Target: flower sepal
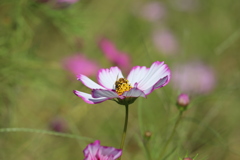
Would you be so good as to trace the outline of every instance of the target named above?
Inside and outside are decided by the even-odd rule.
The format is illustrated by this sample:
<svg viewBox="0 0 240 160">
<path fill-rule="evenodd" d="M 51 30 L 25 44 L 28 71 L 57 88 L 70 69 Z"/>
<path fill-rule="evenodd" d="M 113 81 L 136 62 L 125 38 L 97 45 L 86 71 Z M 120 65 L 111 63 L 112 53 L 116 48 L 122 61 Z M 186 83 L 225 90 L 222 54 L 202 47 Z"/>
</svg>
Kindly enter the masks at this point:
<svg viewBox="0 0 240 160">
<path fill-rule="evenodd" d="M 111 99 L 121 105 L 126 105 L 124 106 L 129 105 L 135 102 L 135 100 L 139 97 L 127 97 L 123 99 L 119 98 L 115 99 Z"/>
</svg>

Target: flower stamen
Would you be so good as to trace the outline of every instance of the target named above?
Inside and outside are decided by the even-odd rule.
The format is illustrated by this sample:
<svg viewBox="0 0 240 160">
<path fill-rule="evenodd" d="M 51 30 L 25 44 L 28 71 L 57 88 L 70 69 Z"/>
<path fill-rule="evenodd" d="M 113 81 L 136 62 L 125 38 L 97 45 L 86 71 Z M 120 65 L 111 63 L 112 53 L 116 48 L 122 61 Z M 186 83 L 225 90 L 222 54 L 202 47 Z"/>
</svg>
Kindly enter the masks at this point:
<svg viewBox="0 0 240 160">
<path fill-rule="evenodd" d="M 115 91 L 116 91 L 118 95 L 122 95 L 125 91 L 129 91 L 132 87 L 129 83 L 127 79 L 123 78 L 118 79 L 115 83 Z"/>
</svg>

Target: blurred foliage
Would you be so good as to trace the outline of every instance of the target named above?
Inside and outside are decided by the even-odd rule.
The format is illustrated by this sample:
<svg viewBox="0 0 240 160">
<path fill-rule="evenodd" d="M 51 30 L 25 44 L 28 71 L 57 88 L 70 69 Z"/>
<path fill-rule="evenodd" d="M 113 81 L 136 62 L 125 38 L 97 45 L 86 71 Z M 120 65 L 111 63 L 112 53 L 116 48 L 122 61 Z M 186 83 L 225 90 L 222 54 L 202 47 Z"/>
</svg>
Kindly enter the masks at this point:
<svg viewBox="0 0 240 160">
<path fill-rule="evenodd" d="M 94 139 L 99 139 L 103 145 L 118 147 L 120 143 L 124 118 L 124 108 L 111 101 L 107 101 L 100 104 L 93 105 L 87 104 L 71 92 L 75 89 L 89 92 L 70 72 L 63 69 L 62 64 L 63 58 L 78 52 L 83 53 L 92 59 L 98 61 L 102 68 L 106 68 L 112 65 L 104 56 L 98 46 L 97 41 L 102 37 L 106 37 L 113 41 L 120 50 L 127 52 L 132 59 L 132 66 L 139 65 L 150 66 L 153 61 L 165 61 L 171 68 L 176 64 L 183 64 L 198 58 L 216 70 L 217 81 L 215 89 L 210 93 L 203 95 L 191 95 L 191 103 L 188 109 L 184 114 L 176 135 L 168 148 L 166 159 L 173 160 L 188 155 L 193 157 L 198 153 L 197 159 L 202 160 L 212 159 L 221 160 L 238 160 L 240 147 L 239 108 L 240 101 L 239 97 L 240 61 L 239 51 L 240 35 L 240 27 L 239 14 L 240 2 L 236 0 L 198 0 L 198 7 L 191 11 L 184 11 L 177 9 L 175 4 L 176 0 L 161 1 L 167 11 L 166 19 L 153 23 L 145 20 L 138 15 L 141 10 L 141 5 L 149 1 L 144 0 L 138 1 L 82 0 L 65 8 L 56 8 L 46 3 L 42 3 L 32 0 L 0 0 L 0 128 L 25 128 L 50 131 L 50 123 L 55 118 L 62 118 L 66 121 L 68 128 L 66 132 L 72 135 Z M 123 159 L 147 159 L 143 138 L 145 131 L 150 131 L 152 135 L 147 144 L 153 159 L 157 157 L 168 137 L 178 114 L 178 110 L 175 105 L 177 97 L 180 92 L 172 87 L 172 82 L 169 85 L 150 94 L 147 99 L 139 98 L 130 108 L 129 125 Z M 83 159 L 82 151 L 88 143 L 93 141 L 49 135 L 45 133 L 21 131 L 23 132 L 11 132 L 0 130 L 0 159 L 7 160 L 33 160 L 59 159 L 63 160 L 72 159 Z M 162 29 L 166 28 L 175 34 L 180 46 L 177 55 L 166 55 L 157 50 L 152 41 L 151 36 L 154 29 Z"/>
</svg>

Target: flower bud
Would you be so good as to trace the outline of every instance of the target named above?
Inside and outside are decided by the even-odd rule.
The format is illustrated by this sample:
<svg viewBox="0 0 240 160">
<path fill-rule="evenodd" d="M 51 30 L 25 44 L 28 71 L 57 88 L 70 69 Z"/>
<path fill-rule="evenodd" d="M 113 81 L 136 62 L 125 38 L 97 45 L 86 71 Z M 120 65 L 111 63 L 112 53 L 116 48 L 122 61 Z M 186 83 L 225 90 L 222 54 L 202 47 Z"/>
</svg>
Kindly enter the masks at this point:
<svg viewBox="0 0 240 160">
<path fill-rule="evenodd" d="M 190 102 L 189 96 L 186 94 L 180 94 L 178 97 L 177 102 L 177 106 L 180 111 L 185 111 L 186 110 L 188 105 Z"/>
<path fill-rule="evenodd" d="M 180 106 L 184 107 L 188 106 L 188 105 L 190 101 L 189 96 L 186 94 L 180 94 L 178 97 L 177 104 Z"/>
<path fill-rule="evenodd" d="M 67 123 L 65 120 L 65 119 L 59 117 L 55 117 L 55 118 L 51 120 L 50 124 L 49 128 L 50 126 L 50 129 L 56 132 L 67 132 L 68 128 Z"/>
<path fill-rule="evenodd" d="M 151 137 L 152 135 L 153 134 L 149 131 L 146 131 L 145 133 L 145 137 Z"/>
<path fill-rule="evenodd" d="M 149 141 L 152 135 L 153 134 L 149 131 L 146 131 L 144 134 L 144 139 L 147 141 Z"/>
<path fill-rule="evenodd" d="M 194 160 L 192 158 L 186 157 L 188 158 L 183 158 L 183 160 Z"/>
</svg>

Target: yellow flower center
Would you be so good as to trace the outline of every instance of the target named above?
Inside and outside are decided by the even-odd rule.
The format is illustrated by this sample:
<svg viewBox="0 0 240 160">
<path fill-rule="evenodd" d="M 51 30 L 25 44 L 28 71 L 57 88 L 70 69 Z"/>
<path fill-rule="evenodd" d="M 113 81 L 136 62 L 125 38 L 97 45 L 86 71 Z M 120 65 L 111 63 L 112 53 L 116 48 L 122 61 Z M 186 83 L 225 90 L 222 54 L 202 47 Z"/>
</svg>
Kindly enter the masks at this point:
<svg viewBox="0 0 240 160">
<path fill-rule="evenodd" d="M 118 95 L 122 95 L 125 91 L 128 91 L 132 88 L 127 79 L 123 78 L 118 79 L 115 83 L 115 91 L 116 91 Z"/>
</svg>

